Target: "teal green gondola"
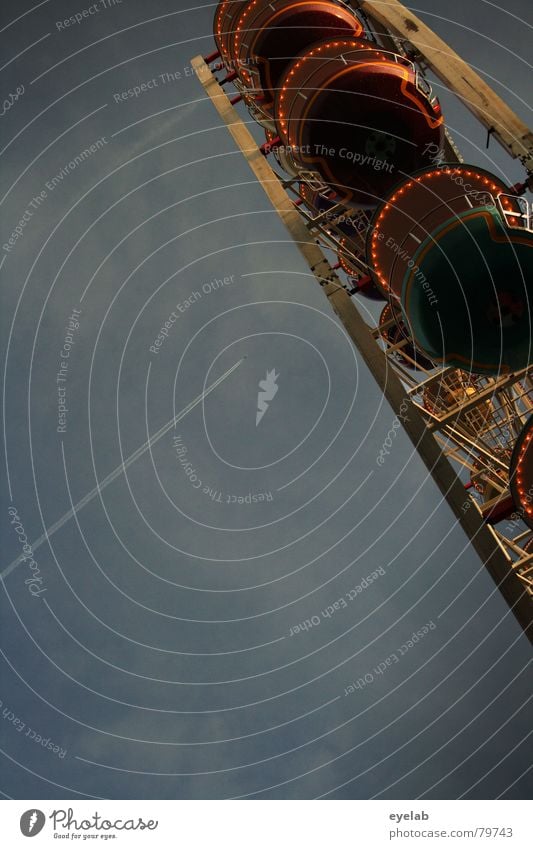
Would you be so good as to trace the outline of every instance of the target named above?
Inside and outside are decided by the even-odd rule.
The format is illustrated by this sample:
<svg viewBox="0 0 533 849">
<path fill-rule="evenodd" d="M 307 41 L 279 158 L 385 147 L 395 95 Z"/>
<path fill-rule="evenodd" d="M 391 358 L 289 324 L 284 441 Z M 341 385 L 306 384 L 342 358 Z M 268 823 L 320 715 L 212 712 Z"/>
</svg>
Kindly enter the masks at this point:
<svg viewBox="0 0 533 849">
<path fill-rule="evenodd" d="M 522 228 L 507 228 L 495 206 L 484 206 L 465 212 L 446 221 L 421 244 L 412 258 L 402 284 L 402 307 L 417 345 L 434 361 L 475 373 L 492 375 L 524 368 L 532 361 L 533 249 L 533 233 Z"/>
</svg>

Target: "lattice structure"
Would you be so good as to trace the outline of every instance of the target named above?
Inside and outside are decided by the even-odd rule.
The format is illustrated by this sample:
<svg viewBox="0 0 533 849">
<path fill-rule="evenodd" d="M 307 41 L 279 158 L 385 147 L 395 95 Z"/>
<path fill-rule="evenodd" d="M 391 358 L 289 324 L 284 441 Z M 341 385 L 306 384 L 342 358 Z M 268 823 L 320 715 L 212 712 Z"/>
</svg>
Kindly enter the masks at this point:
<svg viewBox="0 0 533 849">
<path fill-rule="evenodd" d="M 452 368 L 440 369 L 413 358 L 412 344 L 407 337 L 395 345 L 389 343 L 387 324 L 382 324 L 373 331 L 376 342 L 382 346 L 390 366 L 398 375 L 408 394 L 465 484 L 465 509 L 477 509 L 497 539 L 520 580 L 533 598 L 533 531 L 527 528 L 515 507 L 509 488 L 510 463 L 516 441 L 533 412 L 533 368 L 496 378 L 475 375 Z"/>
</svg>

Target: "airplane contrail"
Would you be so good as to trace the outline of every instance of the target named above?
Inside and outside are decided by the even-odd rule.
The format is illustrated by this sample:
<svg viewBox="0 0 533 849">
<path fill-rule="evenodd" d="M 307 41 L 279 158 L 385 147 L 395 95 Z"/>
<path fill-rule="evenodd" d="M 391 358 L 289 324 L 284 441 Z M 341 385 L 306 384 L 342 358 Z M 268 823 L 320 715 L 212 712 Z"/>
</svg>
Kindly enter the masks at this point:
<svg viewBox="0 0 533 849">
<path fill-rule="evenodd" d="M 31 544 L 33 553 L 46 541 L 61 528 L 93 499 L 97 495 L 124 472 L 132 464 L 198 405 L 241 365 L 245 358 L 243 357 L 214 382 L 165 425 L 163 426 L 121 464 L 119 465 L 73 507 Z M 24 555 L 20 555 L 8 565 L 0 575 L 3 581 L 18 565 L 24 561 Z"/>
</svg>

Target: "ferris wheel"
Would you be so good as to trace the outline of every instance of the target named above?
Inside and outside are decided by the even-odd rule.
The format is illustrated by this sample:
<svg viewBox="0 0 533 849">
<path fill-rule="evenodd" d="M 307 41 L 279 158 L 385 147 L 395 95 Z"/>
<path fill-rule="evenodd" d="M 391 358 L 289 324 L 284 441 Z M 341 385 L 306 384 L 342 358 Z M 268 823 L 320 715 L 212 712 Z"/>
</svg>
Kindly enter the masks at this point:
<svg viewBox="0 0 533 849">
<path fill-rule="evenodd" d="M 533 212 L 525 194 L 533 184 L 533 134 L 484 82 L 428 28 L 396 0 L 383 5 L 366 0 L 349 5 L 333 0 L 220 0 L 214 16 L 215 52 L 192 65 L 293 236 L 308 243 L 302 250 L 331 303 L 394 406 L 407 396 L 418 417 L 408 432 L 458 516 L 526 631 L 532 622 L 533 604 Z M 522 161 L 525 181 L 512 187 L 479 165 L 465 163 L 447 128 L 441 106 L 424 72 L 430 67 L 465 103 L 510 156 Z M 253 139 L 234 108 L 241 102 L 267 137 L 254 158 L 248 153 Z M 358 296 L 384 302 L 375 327 L 366 327 L 354 306 Z M 229 100 L 221 88 L 231 83 L 238 93 Z M 392 371 L 397 382 L 385 384 Z"/>
</svg>

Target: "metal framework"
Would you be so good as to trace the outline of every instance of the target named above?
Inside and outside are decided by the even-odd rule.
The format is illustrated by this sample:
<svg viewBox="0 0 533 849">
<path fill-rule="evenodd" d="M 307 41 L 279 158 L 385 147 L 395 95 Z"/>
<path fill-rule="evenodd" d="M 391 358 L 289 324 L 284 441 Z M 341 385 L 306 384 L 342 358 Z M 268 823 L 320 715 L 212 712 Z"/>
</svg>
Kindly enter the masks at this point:
<svg viewBox="0 0 533 849">
<path fill-rule="evenodd" d="M 275 138 L 261 150 L 233 106 L 240 98 L 230 101 L 207 62 L 197 56 L 192 65 L 211 100 L 296 243 L 333 308 L 394 410 L 399 413 L 409 398 L 410 411 L 405 430 L 525 632 L 532 638 L 533 612 L 533 535 L 515 511 L 509 489 L 509 461 L 518 435 L 533 412 L 533 367 L 496 378 L 471 374 L 454 368 L 441 368 L 416 352 L 407 328 L 399 334 L 392 301 L 374 328 L 366 326 L 351 296 L 369 276 L 364 251 L 371 215 L 364 211 L 355 212 L 337 201 L 318 173 L 300 170 L 293 178 L 274 170 L 265 157 L 273 152 L 282 168 L 282 154 L 276 154 Z M 397 0 L 366 0 L 351 5 L 360 10 L 380 46 L 397 52 L 414 62 L 421 75 L 428 66 L 458 95 L 512 156 L 521 159 L 528 174 L 523 189 L 532 183 L 533 166 L 533 134 L 468 65 Z M 533 229 L 530 204 L 512 195 L 514 216 L 519 205 L 520 226 Z M 448 162 L 463 162 L 453 140 L 447 134 L 444 149 Z M 329 201 L 322 212 L 316 209 L 316 198 Z M 351 238 L 342 227 L 348 215 L 351 220 Z M 328 251 L 341 256 L 341 262 L 329 262 Z M 344 280 L 336 273 L 339 268 L 346 272 Z M 233 74 L 223 82 L 234 82 Z"/>
</svg>

